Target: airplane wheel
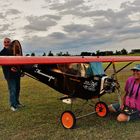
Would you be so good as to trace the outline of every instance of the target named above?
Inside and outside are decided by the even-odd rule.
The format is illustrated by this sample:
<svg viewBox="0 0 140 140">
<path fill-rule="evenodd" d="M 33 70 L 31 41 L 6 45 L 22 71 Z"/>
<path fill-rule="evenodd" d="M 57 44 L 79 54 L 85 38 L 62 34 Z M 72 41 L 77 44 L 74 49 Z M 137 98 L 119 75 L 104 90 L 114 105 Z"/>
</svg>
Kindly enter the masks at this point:
<svg viewBox="0 0 140 140">
<path fill-rule="evenodd" d="M 97 104 L 96 102 L 95 109 L 95 110 L 98 116 L 101 117 L 105 117 L 108 113 L 108 109 L 107 105 L 103 102 L 98 102 Z"/>
<path fill-rule="evenodd" d="M 74 127 L 76 123 L 76 119 L 74 114 L 70 111 L 64 111 L 61 116 L 61 124 L 62 124 L 64 128 L 70 129 L 74 128 Z"/>
</svg>

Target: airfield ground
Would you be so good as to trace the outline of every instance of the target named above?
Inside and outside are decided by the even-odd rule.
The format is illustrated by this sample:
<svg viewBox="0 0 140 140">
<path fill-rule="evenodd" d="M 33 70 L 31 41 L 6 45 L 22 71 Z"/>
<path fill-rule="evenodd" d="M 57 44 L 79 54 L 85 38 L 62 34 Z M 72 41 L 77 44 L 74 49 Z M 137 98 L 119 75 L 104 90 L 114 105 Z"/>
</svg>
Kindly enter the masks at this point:
<svg viewBox="0 0 140 140">
<path fill-rule="evenodd" d="M 26 76 L 22 78 L 21 85 L 21 102 L 26 105 L 24 108 L 20 109 L 16 112 L 12 112 L 9 108 L 8 96 L 8 92 L 6 82 L 3 77 L 2 72 L 0 68 L 0 140 L 67 140 L 92 140 L 96 139 L 101 140 L 120 140 L 118 139 L 127 140 L 131 139 L 136 140 L 140 139 L 140 120 L 133 121 L 128 123 L 117 123 L 116 118 L 117 114 L 111 113 L 110 112 L 106 118 L 100 118 L 96 115 L 88 116 L 90 117 L 83 118 L 77 121 L 75 129 L 64 129 L 61 125 L 60 120 L 61 113 L 66 109 L 71 108 L 67 105 L 58 100 L 62 95 L 45 85 Z M 130 67 L 134 65 L 133 64 L 118 75 L 118 79 L 120 82 L 122 94 L 123 90 L 125 81 L 129 75 L 131 75 Z M 106 94 L 100 99 L 108 104 L 116 102 L 117 98 L 116 94 Z M 94 110 L 94 107 L 85 107 L 85 112 Z M 83 102 L 81 99 L 76 102 L 77 106 L 81 106 Z M 118 67 L 123 64 L 117 64 L 117 68 Z M 96 103 L 96 100 L 92 101 Z"/>
</svg>

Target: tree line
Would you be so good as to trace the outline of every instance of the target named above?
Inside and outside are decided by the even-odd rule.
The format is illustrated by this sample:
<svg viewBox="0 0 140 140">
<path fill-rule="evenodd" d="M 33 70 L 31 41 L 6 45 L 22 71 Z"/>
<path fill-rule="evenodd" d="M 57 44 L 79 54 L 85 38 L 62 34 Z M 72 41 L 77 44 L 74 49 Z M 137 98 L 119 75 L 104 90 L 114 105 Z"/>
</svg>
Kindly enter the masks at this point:
<svg viewBox="0 0 140 140">
<path fill-rule="evenodd" d="M 115 52 L 111 51 L 102 51 L 98 50 L 95 52 L 80 52 L 82 53 L 78 55 L 77 53 L 77 56 L 101 56 L 116 55 L 126 55 L 131 54 L 140 53 L 140 49 L 136 49 L 132 50 L 131 51 L 129 54 L 127 50 L 123 48 L 123 49 L 119 51 L 117 49 Z M 56 53 L 58 54 L 53 54 L 52 51 L 48 51 L 50 52 L 48 54 L 44 52 L 42 55 L 43 56 L 69 56 L 73 55 L 68 52 L 64 53 L 62 52 Z M 26 54 L 26 56 L 33 56 L 37 55 L 33 52 L 30 54 Z"/>
</svg>

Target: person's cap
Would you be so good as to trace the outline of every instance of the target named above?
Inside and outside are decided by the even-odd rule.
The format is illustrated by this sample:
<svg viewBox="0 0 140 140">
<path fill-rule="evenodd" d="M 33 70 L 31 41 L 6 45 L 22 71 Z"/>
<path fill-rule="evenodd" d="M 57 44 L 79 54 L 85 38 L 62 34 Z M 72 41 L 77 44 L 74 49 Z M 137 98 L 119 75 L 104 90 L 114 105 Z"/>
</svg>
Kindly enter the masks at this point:
<svg viewBox="0 0 140 140">
<path fill-rule="evenodd" d="M 138 64 L 131 69 L 132 70 L 136 70 L 140 71 L 140 64 Z"/>
</svg>

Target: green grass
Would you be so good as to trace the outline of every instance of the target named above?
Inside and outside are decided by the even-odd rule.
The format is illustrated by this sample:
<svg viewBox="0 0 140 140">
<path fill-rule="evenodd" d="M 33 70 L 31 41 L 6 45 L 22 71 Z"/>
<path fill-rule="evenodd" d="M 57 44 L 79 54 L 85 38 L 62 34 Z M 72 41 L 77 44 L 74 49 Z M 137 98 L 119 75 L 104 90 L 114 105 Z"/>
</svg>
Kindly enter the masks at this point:
<svg viewBox="0 0 140 140">
<path fill-rule="evenodd" d="M 16 112 L 12 112 L 9 108 L 7 84 L 3 77 L 3 75 L 0 68 L 0 140 L 67 140 L 86 140 L 84 139 L 92 140 L 96 139 L 100 140 L 119 140 L 117 139 L 127 140 L 131 139 L 135 140 L 139 139 L 140 135 L 139 133 L 140 127 L 140 121 L 138 120 L 127 123 L 117 123 L 116 118 L 117 114 L 113 113 L 109 113 L 109 115 L 105 118 L 99 118 L 98 116 L 94 115 L 77 120 L 76 124 L 76 128 L 68 130 L 63 128 L 60 123 L 60 117 L 62 112 L 66 109 L 71 108 L 67 105 L 62 103 L 58 98 L 63 95 L 55 91 L 44 84 L 27 77 L 23 77 L 21 83 L 21 102 L 26 105 L 23 109 L 21 109 Z M 123 91 L 124 84 L 126 79 L 131 73 L 128 69 L 118 75 L 118 78 L 121 84 L 122 90 Z M 108 104 L 116 101 L 117 97 L 115 94 L 107 94 L 102 97 L 102 100 Z M 85 106 L 85 112 L 94 110 L 94 107 L 89 107 Z M 78 107 L 83 103 L 82 100 L 78 100 L 77 105 Z M 116 66 L 120 67 L 121 63 Z M 93 101 L 96 102 L 96 100 Z"/>
</svg>

